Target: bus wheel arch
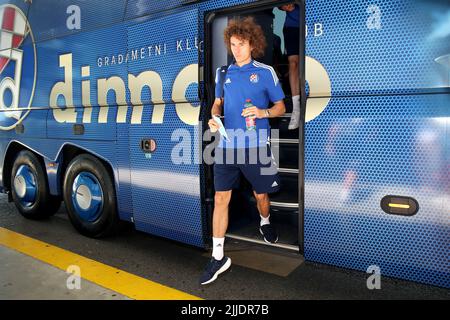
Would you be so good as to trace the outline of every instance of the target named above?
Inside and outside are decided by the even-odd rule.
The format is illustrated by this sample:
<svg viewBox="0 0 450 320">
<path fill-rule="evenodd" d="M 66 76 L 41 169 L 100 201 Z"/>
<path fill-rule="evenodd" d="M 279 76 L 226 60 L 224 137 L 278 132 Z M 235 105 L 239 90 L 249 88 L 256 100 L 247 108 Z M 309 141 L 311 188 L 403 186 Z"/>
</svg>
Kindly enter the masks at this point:
<svg viewBox="0 0 450 320">
<path fill-rule="evenodd" d="M 60 207 L 61 201 L 60 197 L 51 195 L 49 189 L 48 179 L 42 157 L 24 147 L 19 149 L 17 153 L 12 152 L 13 156 L 12 167 L 9 173 L 9 186 L 12 198 L 17 209 L 25 218 L 38 220 L 47 218 L 56 213 Z M 9 157 L 12 155 L 6 155 Z"/>
<path fill-rule="evenodd" d="M 4 189 L 10 193 L 8 193 L 10 196 L 11 186 L 12 188 L 11 179 L 11 175 L 13 167 L 14 162 L 19 152 L 26 149 L 24 146 L 16 142 L 11 142 L 8 147 L 6 151 L 5 156 L 3 162 L 3 176 L 2 178 Z M 12 201 L 12 198 L 9 200 Z"/>
</svg>

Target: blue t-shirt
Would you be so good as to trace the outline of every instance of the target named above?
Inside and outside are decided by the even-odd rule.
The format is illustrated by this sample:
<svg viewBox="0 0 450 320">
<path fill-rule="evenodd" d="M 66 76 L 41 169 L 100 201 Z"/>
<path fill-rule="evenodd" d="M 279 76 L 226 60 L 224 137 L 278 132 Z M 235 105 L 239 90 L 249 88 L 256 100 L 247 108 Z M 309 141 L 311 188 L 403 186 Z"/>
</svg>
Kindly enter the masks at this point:
<svg viewBox="0 0 450 320">
<path fill-rule="evenodd" d="M 299 28 L 299 13 L 300 15 L 299 6 L 297 5 L 295 5 L 295 9 L 294 10 L 290 12 L 286 11 L 286 17 L 284 26 L 287 27 L 292 27 Z"/>
<path fill-rule="evenodd" d="M 247 99 L 250 99 L 252 104 L 260 109 L 267 109 L 269 106 L 269 101 L 273 103 L 281 100 L 285 97 L 278 78 L 272 67 L 251 59 L 251 62 L 240 67 L 235 64 L 229 65 L 224 83 L 224 126 L 230 141 L 226 141 L 222 136 L 218 147 L 227 148 L 251 148 L 266 145 L 270 136 L 270 127 L 268 118 L 256 119 L 256 130 L 246 130 L 245 118 L 241 114 Z M 221 98 L 220 92 L 221 90 L 219 82 L 221 69 L 219 67 L 216 71 L 216 83 L 215 94 L 216 98 Z"/>
</svg>

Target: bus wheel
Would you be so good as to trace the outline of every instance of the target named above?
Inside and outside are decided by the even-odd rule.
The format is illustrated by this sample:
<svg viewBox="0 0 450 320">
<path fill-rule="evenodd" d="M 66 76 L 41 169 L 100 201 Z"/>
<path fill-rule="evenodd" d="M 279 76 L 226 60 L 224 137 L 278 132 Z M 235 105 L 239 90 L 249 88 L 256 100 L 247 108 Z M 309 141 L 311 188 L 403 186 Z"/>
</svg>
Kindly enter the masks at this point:
<svg viewBox="0 0 450 320">
<path fill-rule="evenodd" d="M 46 218 L 57 212 L 60 206 L 61 202 L 60 198 L 50 194 L 45 173 L 41 164 L 35 154 L 25 149 L 19 153 L 14 162 L 11 175 L 12 187 L 11 185 L 12 198 L 19 212 L 26 218 L 37 220 Z"/>
<path fill-rule="evenodd" d="M 117 230 L 119 222 L 116 206 L 116 198 L 112 178 L 103 164 L 96 158 L 87 154 L 82 154 L 73 159 L 70 163 L 67 169 L 64 180 L 64 199 L 70 220 L 74 227 L 82 234 L 90 237 L 99 238 L 110 234 Z"/>
</svg>

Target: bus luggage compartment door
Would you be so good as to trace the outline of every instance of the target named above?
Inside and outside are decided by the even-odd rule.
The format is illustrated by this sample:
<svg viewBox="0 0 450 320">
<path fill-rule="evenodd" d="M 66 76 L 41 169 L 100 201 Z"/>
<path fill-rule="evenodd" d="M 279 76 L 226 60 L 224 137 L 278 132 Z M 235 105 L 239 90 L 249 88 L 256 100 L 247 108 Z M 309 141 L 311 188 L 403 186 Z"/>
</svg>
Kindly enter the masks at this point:
<svg viewBox="0 0 450 320">
<path fill-rule="evenodd" d="M 129 85 L 133 110 L 129 131 L 130 147 L 130 165 L 134 219 L 136 229 L 196 246 L 203 246 L 203 231 L 201 207 L 200 166 L 201 161 L 195 159 L 201 144 L 197 134 L 198 130 L 199 102 L 198 95 L 198 47 L 197 27 L 198 13 L 196 9 L 129 26 L 128 31 L 128 48 L 130 52 L 137 50 L 138 54 L 128 63 Z M 170 33 L 161 31 L 171 29 Z"/>
</svg>

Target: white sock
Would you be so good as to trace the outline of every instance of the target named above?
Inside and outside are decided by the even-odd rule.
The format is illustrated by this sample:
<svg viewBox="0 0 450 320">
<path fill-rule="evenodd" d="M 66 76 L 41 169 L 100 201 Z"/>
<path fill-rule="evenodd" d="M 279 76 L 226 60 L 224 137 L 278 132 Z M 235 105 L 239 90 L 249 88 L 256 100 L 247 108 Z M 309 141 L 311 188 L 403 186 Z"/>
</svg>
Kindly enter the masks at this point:
<svg viewBox="0 0 450 320">
<path fill-rule="evenodd" d="M 300 110 L 300 95 L 297 95 L 292 97 L 293 107 L 293 113 L 298 113 Z"/>
<path fill-rule="evenodd" d="M 222 260 L 222 259 L 224 256 L 224 239 L 226 238 L 214 238 L 213 236 L 213 249 L 212 256 L 217 260 Z"/>
<path fill-rule="evenodd" d="M 290 121 L 288 128 L 290 130 L 292 130 L 298 128 L 299 124 L 300 110 L 300 96 L 298 95 L 292 97 L 293 108 Z"/>
<path fill-rule="evenodd" d="M 269 217 L 270 219 L 270 213 L 268 217 L 267 215 L 267 218 L 266 218 L 261 215 L 259 216 L 261 217 L 260 226 L 267 225 L 265 224 L 270 224 Z"/>
</svg>

